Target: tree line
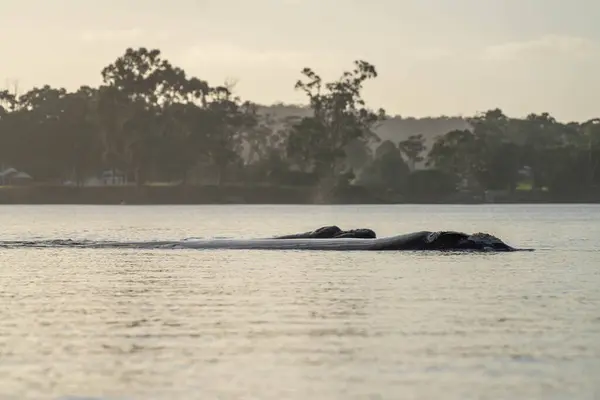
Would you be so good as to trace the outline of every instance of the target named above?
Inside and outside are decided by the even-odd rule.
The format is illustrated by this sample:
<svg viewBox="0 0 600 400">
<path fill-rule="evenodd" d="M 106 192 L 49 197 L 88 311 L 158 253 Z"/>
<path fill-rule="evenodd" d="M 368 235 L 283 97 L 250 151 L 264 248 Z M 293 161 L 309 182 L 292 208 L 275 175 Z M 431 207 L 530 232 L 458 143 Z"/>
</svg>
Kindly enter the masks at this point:
<svg viewBox="0 0 600 400">
<path fill-rule="evenodd" d="M 241 183 L 308 186 L 324 190 L 353 185 L 384 193 L 435 195 L 452 193 L 460 189 L 516 191 L 526 181 L 532 190 L 584 192 L 595 191 L 600 179 L 600 119 L 562 124 L 547 113 L 512 119 L 497 108 L 465 119 L 468 128 L 451 131 L 439 136 L 428 147 L 423 133 L 416 132 L 403 140 L 383 140 L 374 132 L 388 117 L 383 109 L 374 110 L 367 106 L 362 96 L 363 85 L 378 76 L 375 66 L 360 59 L 336 80 L 326 82 L 312 69 L 304 68 L 295 87 L 306 95 L 309 112 L 303 116 L 280 116 L 259 112 L 258 104 L 238 98 L 230 85 L 212 85 L 164 59 L 159 49 L 128 48 L 112 63 L 101 70 L 102 84 L 97 87 L 82 86 L 74 92 L 45 85 L 20 94 L 6 90 L 0 91 L 0 164 L 26 171 L 38 182 L 57 184 L 69 180 L 79 185 L 104 170 L 123 171 L 137 185 L 161 181 L 190 185 L 209 180 L 216 184 Z"/>
</svg>

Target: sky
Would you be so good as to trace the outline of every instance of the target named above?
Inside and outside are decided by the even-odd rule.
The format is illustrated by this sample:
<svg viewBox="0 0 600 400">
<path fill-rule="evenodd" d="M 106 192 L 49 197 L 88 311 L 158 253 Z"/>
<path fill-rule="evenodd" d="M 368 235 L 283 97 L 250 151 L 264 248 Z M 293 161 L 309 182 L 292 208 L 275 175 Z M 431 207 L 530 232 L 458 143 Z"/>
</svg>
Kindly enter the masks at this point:
<svg viewBox="0 0 600 400">
<path fill-rule="evenodd" d="M 580 121 L 600 116 L 600 10 L 600 1 L 591 0 L 313 0 L 96 0 L 2 0 L 0 19 L 0 85 L 22 91 L 45 84 L 75 89 L 82 85 L 97 85 L 101 83 L 100 71 L 131 47 L 159 48 L 166 59 L 215 86 L 229 81 L 237 82 L 235 90 L 240 97 L 260 103 L 305 103 L 305 97 L 293 87 L 304 67 L 311 67 L 326 80 L 334 79 L 352 66 L 353 60 L 362 59 L 376 66 L 379 76 L 366 84 L 364 96 L 370 108 L 384 107 L 389 114 L 408 117 L 469 115 L 498 107 L 511 116 L 519 117 L 531 113 L 549 112 L 559 120 Z"/>
</svg>

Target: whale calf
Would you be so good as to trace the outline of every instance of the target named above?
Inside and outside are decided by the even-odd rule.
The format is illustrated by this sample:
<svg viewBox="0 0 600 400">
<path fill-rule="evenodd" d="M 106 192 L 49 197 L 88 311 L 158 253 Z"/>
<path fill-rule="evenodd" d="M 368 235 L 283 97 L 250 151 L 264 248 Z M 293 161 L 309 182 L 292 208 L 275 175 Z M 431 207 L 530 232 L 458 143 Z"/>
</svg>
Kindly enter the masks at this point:
<svg viewBox="0 0 600 400">
<path fill-rule="evenodd" d="M 350 238 L 371 239 L 375 239 L 376 235 L 374 231 L 366 228 L 360 229 L 356 229 L 345 231 L 341 230 L 338 226 L 325 226 L 312 231 L 301 233 L 287 235 L 275 237 L 277 239 L 319 239 Z"/>
</svg>

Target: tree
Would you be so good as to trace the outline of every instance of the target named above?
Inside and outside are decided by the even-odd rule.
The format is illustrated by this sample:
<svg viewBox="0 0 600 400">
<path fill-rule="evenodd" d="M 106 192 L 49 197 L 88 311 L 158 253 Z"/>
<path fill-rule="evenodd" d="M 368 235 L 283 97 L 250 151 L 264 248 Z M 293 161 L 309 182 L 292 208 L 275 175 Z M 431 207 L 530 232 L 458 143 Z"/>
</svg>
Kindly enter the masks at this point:
<svg viewBox="0 0 600 400">
<path fill-rule="evenodd" d="M 192 107 L 206 106 L 206 99 L 211 91 L 207 83 L 197 78 L 188 78 L 183 70 L 173 66 L 166 60 L 162 59 L 160 49 L 149 50 L 142 47 L 137 49 L 128 48 L 123 55 L 102 70 L 102 75 L 106 90 L 101 91 L 105 107 L 101 109 L 106 155 L 114 162 L 124 166 L 134 174 L 136 182 L 141 185 L 158 162 L 159 157 L 184 148 L 193 132 L 188 123 L 182 123 L 172 120 L 168 116 L 201 114 Z M 186 152 L 186 158 L 174 168 L 186 179 L 188 167 L 194 164 L 193 157 Z M 180 143 L 163 152 L 166 135 L 171 135 L 171 144 Z M 183 104 L 189 109 L 185 112 L 173 111 L 177 104 Z"/>
<path fill-rule="evenodd" d="M 587 155 L 587 184 L 591 186 L 594 185 L 598 185 L 598 181 L 600 168 L 600 118 L 595 118 L 584 122 L 581 126 L 581 132 L 584 140 L 581 147 L 586 149 Z"/>
<path fill-rule="evenodd" d="M 423 201 L 436 203 L 444 200 L 456 191 L 457 185 L 456 176 L 448 174 L 438 169 L 426 169 L 412 172 L 407 176 L 404 193 L 406 197 L 409 201 Z"/>
<path fill-rule="evenodd" d="M 311 68 L 305 68 L 302 72 L 306 80 L 299 80 L 295 87 L 307 95 L 313 115 L 309 117 L 305 117 L 292 127 L 287 144 L 287 150 L 289 155 L 302 169 L 316 171 L 318 175 L 323 177 L 333 171 L 338 171 L 340 167 L 345 168 L 344 162 L 346 154 L 344 150 L 352 141 L 370 142 L 379 140 L 373 132 L 373 127 L 385 118 L 385 112 L 381 109 L 377 112 L 373 112 L 366 108 L 361 92 L 365 81 L 378 77 L 374 66 L 364 61 L 355 61 L 355 68 L 351 71 L 345 71 L 338 80 L 326 83 Z"/>
<path fill-rule="evenodd" d="M 436 139 L 428 155 L 427 165 L 432 166 L 446 173 L 456 176 L 466 182 L 472 182 L 476 176 L 481 167 L 481 160 L 478 153 L 480 144 L 477 137 L 470 130 L 454 130 Z"/>
<path fill-rule="evenodd" d="M 364 141 L 360 140 L 353 140 L 344 148 L 345 154 L 346 162 L 349 167 L 354 171 L 362 171 L 371 161 L 373 156 L 373 152 L 369 144 Z"/>
<path fill-rule="evenodd" d="M 447 196 L 462 182 L 475 189 L 516 191 L 523 179 L 531 180 L 534 189 L 556 199 L 595 199 L 600 192 L 600 118 L 579 122 L 560 122 L 548 113 L 530 114 L 523 118 L 508 117 L 499 109 L 492 109 L 469 118 L 455 117 L 426 118 L 394 117 L 394 126 L 379 127 L 385 117 L 384 111 L 374 112 L 365 105 L 361 92 L 366 82 L 377 77 L 375 66 L 359 60 L 337 80 L 325 82 L 311 68 L 305 68 L 295 88 L 306 93 L 308 105 L 263 107 L 233 95 L 233 85 L 214 86 L 170 63 L 159 49 L 130 48 L 101 71 L 103 82 L 99 87 L 82 87 L 74 91 L 43 85 L 21 94 L 5 90 L 0 91 L 0 165 L 25 171 L 41 182 L 57 183 L 69 180 L 81 185 L 89 176 L 98 176 L 105 168 L 124 171 L 140 185 L 157 180 L 191 184 L 192 176 L 207 175 L 219 183 L 249 181 L 283 185 L 304 186 L 325 197 L 346 185 L 353 179 L 375 193 L 392 191 L 420 201 Z M 430 139 L 430 134 L 437 135 L 425 158 L 425 138 Z M 420 161 L 426 161 L 427 171 L 413 171 Z M 396 145 L 398 135 L 409 136 Z"/>
<path fill-rule="evenodd" d="M 383 141 L 376 150 L 374 158 L 361 175 L 360 174 L 359 183 L 365 186 L 374 188 L 381 191 L 401 192 L 405 184 L 406 178 L 409 173 L 409 168 L 403 158 L 400 150 L 397 145 L 390 141 Z"/>
<path fill-rule="evenodd" d="M 66 173 L 78 186 L 82 185 L 85 178 L 96 171 L 101 167 L 101 143 L 94 117 L 94 100 L 97 93 L 89 87 L 83 86 L 77 92 L 69 93 L 63 98 L 64 105 L 60 131 L 60 143 L 65 152 Z"/>
<path fill-rule="evenodd" d="M 406 156 L 410 170 L 413 171 L 415 170 L 416 163 L 424 160 L 422 154 L 426 149 L 425 144 L 425 140 L 422 134 L 417 135 L 412 135 L 407 138 L 399 143 L 399 148 L 402 154 Z"/>
<path fill-rule="evenodd" d="M 562 145 L 563 140 L 562 136 L 564 127 L 547 113 L 539 114 L 529 114 L 525 119 L 516 122 L 518 137 L 514 138 L 515 142 L 522 147 L 523 160 L 523 164 L 531 167 L 533 175 L 532 185 L 536 189 L 540 189 L 547 186 L 549 180 L 548 173 L 550 167 L 547 155 L 556 147 Z"/>
<path fill-rule="evenodd" d="M 14 110 L 17 103 L 15 95 L 8 92 L 8 90 L 2 90 L 0 93 L 0 163 L 7 160 L 16 147 L 14 142 L 11 141 L 14 140 L 13 129 L 10 123 L 14 123 L 14 117 L 11 121 L 11 114 Z M 2 167 L 1 163 L 0 167 Z"/>
</svg>

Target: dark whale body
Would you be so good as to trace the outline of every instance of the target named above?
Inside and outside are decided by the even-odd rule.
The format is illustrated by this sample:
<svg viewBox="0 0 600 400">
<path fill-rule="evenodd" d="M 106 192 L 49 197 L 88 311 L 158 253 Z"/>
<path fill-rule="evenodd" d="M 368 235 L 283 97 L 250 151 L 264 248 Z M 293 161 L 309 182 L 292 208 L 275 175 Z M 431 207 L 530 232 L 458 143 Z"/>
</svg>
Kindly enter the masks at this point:
<svg viewBox="0 0 600 400">
<path fill-rule="evenodd" d="M 276 237 L 276 239 L 322 239 L 345 238 L 368 239 L 376 239 L 376 233 L 370 229 L 358 229 L 346 231 L 341 230 L 338 226 L 325 226 L 317 229 L 313 231 Z"/>
<path fill-rule="evenodd" d="M 513 248 L 494 236 L 484 233 L 469 234 L 450 231 L 423 231 L 400 235 L 378 238 L 372 229 L 363 229 L 343 230 L 336 226 L 326 226 L 315 230 L 303 233 L 263 238 L 215 238 L 189 239 L 172 241 L 118 242 L 57 240 L 27 241 L 0 241 L 0 248 L 27 247 L 125 248 L 154 249 L 164 248 L 215 249 L 232 250 L 236 249 L 255 250 L 324 250 L 347 251 L 478 251 L 507 252 L 525 250 Z"/>
<path fill-rule="evenodd" d="M 440 231 L 436 232 L 424 231 L 384 238 L 377 239 L 375 232 L 369 229 L 360 229 L 344 231 L 336 226 L 327 226 L 308 232 L 275 237 L 277 239 L 371 239 L 370 245 L 366 246 L 365 250 L 410 250 L 414 251 L 423 250 L 455 250 L 506 251 L 516 251 L 517 249 L 510 246 L 494 236 L 483 233 L 469 234 L 451 231 Z"/>
</svg>

